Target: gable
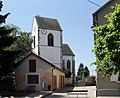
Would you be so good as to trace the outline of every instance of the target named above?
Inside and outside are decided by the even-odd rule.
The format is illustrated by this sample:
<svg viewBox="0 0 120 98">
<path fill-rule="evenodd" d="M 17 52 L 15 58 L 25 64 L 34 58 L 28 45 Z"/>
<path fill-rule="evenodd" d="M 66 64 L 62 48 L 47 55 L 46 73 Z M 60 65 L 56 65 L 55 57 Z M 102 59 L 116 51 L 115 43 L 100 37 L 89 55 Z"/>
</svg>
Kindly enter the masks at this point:
<svg viewBox="0 0 120 98">
<path fill-rule="evenodd" d="M 36 65 L 44 69 L 49 68 L 54 66 L 52 65 L 41 58 L 37 56 L 33 55 L 35 54 L 30 54 L 32 55 L 28 56 L 27 61 L 32 60 L 36 60 Z"/>
<path fill-rule="evenodd" d="M 36 64 L 37 66 L 36 67 L 42 67 L 44 69 L 52 67 L 51 68 L 55 66 L 50 63 L 42 58 L 33 53 L 31 53 L 23 59 L 18 64 L 19 69 L 21 65 L 22 67 L 24 66 L 24 67 L 26 67 L 25 69 L 27 70 L 28 68 L 27 67 L 28 67 L 29 64 L 29 60 L 36 60 Z M 27 69 L 26 68 L 27 68 Z"/>
<path fill-rule="evenodd" d="M 68 45 L 69 44 L 62 44 L 62 54 L 65 55 L 72 56 L 76 56 L 74 54 Z"/>
<path fill-rule="evenodd" d="M 110 0 L 106 3 L 96 11 L 93 13 L 93 24 L 94 26 L 98 25 L 102 25 L 106 23 L 107 22 L 107 18 L 105 18 L 105 15 L 113 11 L 113 9 L 111 9 L 111 6 L 114 6 L 118 3 L 120 3 L 120 0 Z"/>
<path fill-rule="evenodd" d="M 102 11 L 103 10 L 105 10 L 109 5 L 109 9 L 112 5 L 113 7 L 116 3 L 120 3 L 120 0 L 110 0 L 106 3 L 96 11 L 92 14 L 94 15 Z"/>
<path fill-rule="evenodd" d="M 25 67 L 24 70 L 28 70 L 29 60 L 36 60 L 36 64 L 37 66 L 35 67 L 41 67 L 42 69 L 55 68 L 60 71 L 63 72 L 63 71 L 51 63 L 47 61 L 39 56 L 33 53 L 30 53 L 30 54 L 20 61 L 18 65 L 19 69 L 22 65 L 22 67 Z"/>
</svg>

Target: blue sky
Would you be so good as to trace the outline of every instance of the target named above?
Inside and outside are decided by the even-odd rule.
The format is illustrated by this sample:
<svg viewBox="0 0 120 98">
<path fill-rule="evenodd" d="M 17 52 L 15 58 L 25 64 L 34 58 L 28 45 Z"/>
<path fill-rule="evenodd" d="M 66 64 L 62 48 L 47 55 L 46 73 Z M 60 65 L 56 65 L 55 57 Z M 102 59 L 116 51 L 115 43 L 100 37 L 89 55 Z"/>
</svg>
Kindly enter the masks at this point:
<svg viewBox="0 0 120 98">
<path fill-rule="evenodd" d="M 83 62 L 84 66 L 88 66 L 88 67 L 91 72 L 91 74 L 94 74 L 95 66 L 90 66 L 91 63 L 95 61 L 95 58 L 92 52 L 93 46 L 94 48 L 93 33 L 91 29 L 92 23 L 92 13 L 96 11 L 99 7 L 95 5 L 94 5 L 86 0 L 3 0 L 3 5 L 2 13 L 4 14 L 8 12 L 10 12 L 11 13 L 7 19 L 7 23 L 11 23 L 21 28 L 22 31 L 31 32 L 31 30 L 33 19 L 34 16 L 39 15 L 43 17 L 54 18 L 58 20 L 63 31 L 63 43 L 65 43 L 69 44 L 69 45 L 76 56 L 75 55 L 76 65 L 76 71 L 77 71 L 79 64 Z M 109 0 L 90 0 L 100 5 L 101 6 Z"/>
</svg>

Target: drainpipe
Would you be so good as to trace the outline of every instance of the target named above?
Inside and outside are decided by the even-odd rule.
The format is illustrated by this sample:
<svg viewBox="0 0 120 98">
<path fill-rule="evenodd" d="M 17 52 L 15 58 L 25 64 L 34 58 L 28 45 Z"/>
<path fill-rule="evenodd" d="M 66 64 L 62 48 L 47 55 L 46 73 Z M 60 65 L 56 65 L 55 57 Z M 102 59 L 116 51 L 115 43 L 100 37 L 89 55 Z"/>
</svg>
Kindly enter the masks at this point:
<svg viewBox="0 0 120 98">
<path fill-rule="evenodd" d="M 38 54 L 40 57 L 40 28 L 38 26 Z"/>
<path fill-rule="evenodd" d="M 52 92 L 53 90 L 53 70 L 56 68 L 54 67 L 53 66 L 52 73 Z"/>
</svg>

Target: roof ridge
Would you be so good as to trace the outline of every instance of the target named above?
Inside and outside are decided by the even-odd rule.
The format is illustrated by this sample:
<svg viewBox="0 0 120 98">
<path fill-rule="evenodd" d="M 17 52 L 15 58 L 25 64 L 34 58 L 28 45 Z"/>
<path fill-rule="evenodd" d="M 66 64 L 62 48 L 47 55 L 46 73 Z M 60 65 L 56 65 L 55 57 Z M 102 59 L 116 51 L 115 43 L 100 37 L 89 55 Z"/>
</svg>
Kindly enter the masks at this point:
<svg viewBox="0 0 120 98">
<path fill-rule="evenodd" d="M 54 18 L 45 17 L 37 15 L 33 17 L 35 17 L 45 18 L 46 19 L 56 20 L 58 19 Z"/>
<path fill-rule="evenodd" d="M 92 14 L 94 15 L 98 12 L 100 11 L 109 4 L 113 1 L 115 0 L 110 0 L 108 1 L 104 4 L 97 10 Z"/>
<path fill-rule="evenodd" d="M 75 55 L 71 49 L 68 44 L 62 44 L 62 54 L 64 55 L 68 55 L 75 56 Z"/>
<path fill-rule="evenodd" d="M 36 22 L 37 20 L 38 27 L 46 29 L 55 30 L 62 31 L 62 30 L 59 23 L 57 19 L 44 17 L 39 16 L 35 16 Z M 43 25 L 44 25 L 44 26 L 43 27 Z"/>
</svg>

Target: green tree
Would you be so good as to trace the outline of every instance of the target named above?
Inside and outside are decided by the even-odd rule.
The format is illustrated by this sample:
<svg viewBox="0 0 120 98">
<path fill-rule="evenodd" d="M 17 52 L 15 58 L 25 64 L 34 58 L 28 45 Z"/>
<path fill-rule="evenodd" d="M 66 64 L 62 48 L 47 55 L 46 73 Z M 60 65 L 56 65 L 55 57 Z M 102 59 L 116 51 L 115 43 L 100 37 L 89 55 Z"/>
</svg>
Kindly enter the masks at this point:
<svg viewBox="0 0 120 98">
<path fill-rule="evenodd" d="M 73 79 L 72 77 L 72 82 L 74 85 L 75 79 L 75 61 L 73 59 L 72 71 Z"/>
<path fill-rule="evenodd" d="M 83 70 L 84 77 L 86 77 L 90 75 L 90 72 L 87 66 L 85 66 L 85 68 Z"/>
<path fill-rule="evenodd" d="M 64 69 L 65 77 L 66 78 L 71 78 L 71 73 L 69 69 Z"/>
<path fill-rule="evenodd" d="M 15 64 L 15 59 L 18 53 L 15 51 L 8 51 L 6 48 L 10 46 L 14 43 L 15 40 L 16 42 L 17 38 L 12 36 L 11 35 L 12 30 L 13 32 L 13 28 L 9 29 L 6 29 L 4 26 L 5 21 L 7 17 L 10 13 L 8 13 L 4 15 L 0 15 L 0 80 L 4 77 L 9 76 L 7 75 L 11 75 L 14 70 Z M 1 11 L 3 4 L 2 6 L 2 1 L 0 0 L 0 11 Z"/>
<path fill-rule="evenodd" d="M 3 26 L 7 29 L 11 29 L 12 27 L 13 31 L 11 33 L 12 36 L 15 37 L 19 36 L 21 32 L 21 29 L 17 26 L 13 24 L 7 24 Z"/>
<path fill-rule="evenodd" d="M 80 63 L 77 74 L 77 80 L 82 80 L 83 75 L 83 71 L 84 65 L 81 63 Z"/>
<path fill-rule="evenodd" d="M 26 32 L 22 32 L 19 27 L 16 26 L 12 24 L 4 26 L 7 28 L 14 28 L 14 30 L 12 32 L 12 36 L 18 37 L 17 38 L 17 40 L 10 46 L 12 47 L 9 47 L 6 49 L 14 51 L 15 50 L 19 51 L 19 56 L 17 58 L 17 62 L 24 58 L 26 56 L 32 51 L 32 46 L 31 48 L 32 42 L 33 41 L 30 33 Z"/>
<path fill-rule="evenodd" d="M 28 55 L 32 50 L 31 44 L 32 46 L 32 41 L 33 41 L 31 36 L 30 33 L 25 32 L 21 32 L 19 37 L 15 43 L 16 48 L 14 48 L 21 51 L 19 56 L 20 58 L 21 59 Z"/>
<path fill-rule="evenodd" d="M 103 25 L 101 25 L 97 27 L 95 27 L 94 32 L 95 30 L 95 34 L 97 34 L 97 38 L 95 42 L 96 42 L 95 46 L 93 50 L 94 53 L 96 57 L 96 61 L 95 64 L 97 67 L 97 72 L 102 72 L 102 71 L 104 72 L 104 76 L 109 76 L 113 73 L 115 73 L 119 71 L 120 69 L 120 4 L 115 4 L 117 5 L 113 7 L 112 6 L 113 12 L 110 13 L 105 16 L 107 19 L 107 23 Z"/>
</svg>

